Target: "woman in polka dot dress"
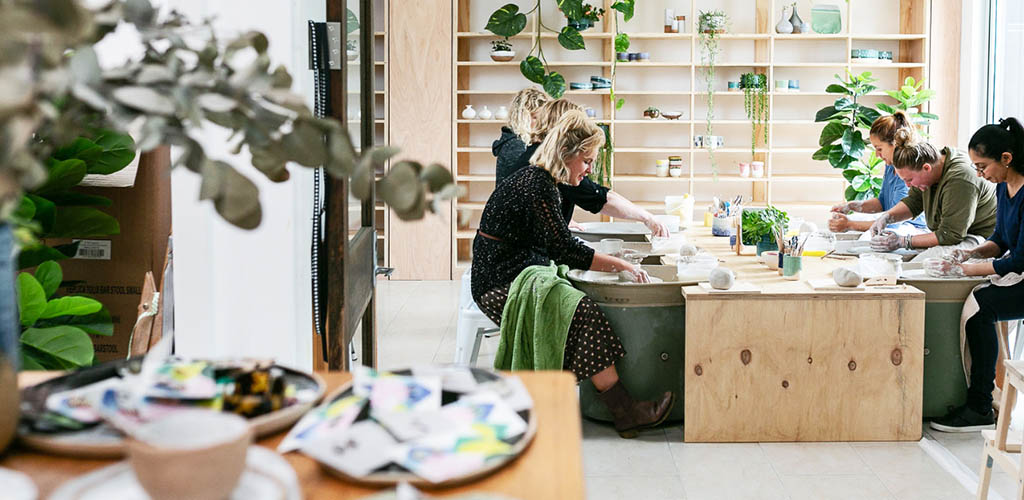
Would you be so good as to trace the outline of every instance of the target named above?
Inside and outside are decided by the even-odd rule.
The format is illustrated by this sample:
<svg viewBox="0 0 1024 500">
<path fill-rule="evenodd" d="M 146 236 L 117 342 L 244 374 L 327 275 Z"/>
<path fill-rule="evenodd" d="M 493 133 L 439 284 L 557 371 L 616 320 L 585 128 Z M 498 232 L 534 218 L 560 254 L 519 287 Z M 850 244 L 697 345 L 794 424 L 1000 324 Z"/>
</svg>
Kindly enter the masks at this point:
<svg viewBox="0 0 1024 500">
<path fill-rule="evenodd" d="M 511 283 L 526 268 L 533 265 L 547 265 L 552 260 L 571 268 L 613 272 L 628 272 L 639 282 L 650 281 L 645 271 L 621 259 L 596 252 L 572 236 L 560 212 L 561 200 L 557 183 L 576 185 L 590 172 L 598 150 L 604 143 L 604 134 L 580 111 L 570 111 L 562 117 L 532 158 L 532 165 L 518 171 L 497 186 L 486 204 L 473 245 L 472 292 L 474 300 L 488 317 L 499 324 Z M 573 317 L 566 340 L 563 368 L 572 371 L 578 380 L 591 379 L 613 416 L 616 429 L 624 437 L 634 437 L 640 429 L 658 425 L 667 417 L 674 402 L 672 392 L 665 392 L 658 401 L 634 401 L 619 380 L 614 363 L 626 353 L 603 314 L 591 299 L 584 297 L 580 302 Z"/>
</svg>

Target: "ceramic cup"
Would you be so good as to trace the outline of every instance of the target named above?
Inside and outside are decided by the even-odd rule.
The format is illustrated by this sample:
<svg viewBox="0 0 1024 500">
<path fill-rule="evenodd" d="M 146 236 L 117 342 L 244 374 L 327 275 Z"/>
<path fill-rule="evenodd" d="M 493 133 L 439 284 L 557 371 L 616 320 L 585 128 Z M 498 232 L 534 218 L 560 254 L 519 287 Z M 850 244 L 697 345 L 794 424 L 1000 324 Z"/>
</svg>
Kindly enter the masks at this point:
<svg viewBox="0 0 1024 500">
<path fill-rule="evenodd" d="M 629 53 L 627 52 L 618 52 L 617 51 L 616 56 L 618 62 L 628 62 L 629 60 Z"/>
<path fill-rule="evenodd" d="M 668 176 L 669 172 L 669 160 L 656 160 L 656 175 L 659 177 L 664 177 Z"/>
<path fill-rule="evenodd" d="M 730 81 L 727 83 L 729 91 L 730 90 L 738 90 L 739 88 L 739 82 L 734 81 Z"/>
<path fill-rule="evenodd" d="M 588 107 L 585 110 L 585 111 L 588 117 L 592 118 L 596 118 L 596 110 L 592 108 Z"/>
<path fill-rule="evenodd" d="M 802 267 L 802 257 L 798 256 L 785 255 L 783 258 L 783 277 L 787 280 L 799 280 Z"/>
<path fill-rule="evenodd" d="M 761 255 L 763 263 L 770 269 L 774 270 L 778 269 L 779 257 L 779 251 L 764 251 Z"/>
<path fill-rule="evenodd" d="M 196 500 L 221 500 L 228 497 L 237 484 L 245 468 L 247 451 L 253 439 L 253 432 L 245 419 L 234 414 L 204 410 L 178 412 L 142 425 L 131 439 L 125 440 L 128 459 L 140 484 L 153 500 L 191 499 Z"/>
<path fill-rule="evenodd" d="M 760 178 L 764 177 L 764 162 L 760 161 L 753 161 L 750 165 L 751 175 L 756 178 Z"/>
<path fill-rule="evenodd" d="M 789 89 L 792 90 L 799 90 L 800 86 L 799 80 L 789 80 L 788 85 Z"/>
<path fill-rule="evenodd" d="M 788 90 L 789 86 L 789 80 L 776 80 L 775 85 L 776 90 L 779 91 L 784 91 Z"/>
<path fill-rule="evenodd" d="M 741 162 L 738 164 L 739 170 L 739 175 L 742 177 L 750 177 L 750 164 L 745 162 Z"/>
<path fill-rule="evenodd" d="M 677 167 L 675 167 L 669 169 L 669 173 L 671 177 L 680 177 L 682 174 L 682 169 Z"/>
<path fill-rule="evenodd" d="M 618 238 L 603 238 L 600 242 L 604 253 L 611 255 L 620 254 L 622 250 L 623 240 Z"/>
</svg>

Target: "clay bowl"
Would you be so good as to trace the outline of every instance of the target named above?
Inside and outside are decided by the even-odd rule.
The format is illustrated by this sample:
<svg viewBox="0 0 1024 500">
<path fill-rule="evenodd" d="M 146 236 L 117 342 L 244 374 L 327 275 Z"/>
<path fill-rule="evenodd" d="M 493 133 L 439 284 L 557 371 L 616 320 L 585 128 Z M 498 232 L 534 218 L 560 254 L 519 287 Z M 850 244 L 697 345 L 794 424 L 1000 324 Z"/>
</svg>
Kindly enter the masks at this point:
<svg viewBox="0 0 1024 500">
<path fill-rule="evenodd" d="M 660 114 L 665 118 L 671 120 L 675 120 L 679 119 L 682 115 L 682 112 L 678 111 L 664 111 Z"/>
<path fill-rule="evenodd" d="M 493 52 L 489 55 L 493 61 L 500 62 L 504 62 L 511 61 L 515 56 L 515 52 Z"/>
<path fill-rule="evenodd" d="M 196 500 L 221 500 L 228 497 L 236 486 L 245 468 L 247 451 L 253 439 L 253 434 L 248 422 L 243 418 L 233 414 L 213 411 L 197 410 L 178 413 L 142 425 L 126 443 L 129 461 L 140 484 L 153 500 L 189 499 Z"/>
</svg>

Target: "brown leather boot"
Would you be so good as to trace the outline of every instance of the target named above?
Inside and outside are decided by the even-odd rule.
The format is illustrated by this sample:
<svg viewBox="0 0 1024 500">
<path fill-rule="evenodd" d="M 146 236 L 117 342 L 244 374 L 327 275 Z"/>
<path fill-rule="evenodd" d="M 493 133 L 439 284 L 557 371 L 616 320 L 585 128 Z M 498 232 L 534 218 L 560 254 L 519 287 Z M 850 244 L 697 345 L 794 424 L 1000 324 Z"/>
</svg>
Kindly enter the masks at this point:
<svg viewBox="0 0 1024 500">
<path fill-rule="evenodd" d="M 635 438 L 640 430 L 656 426 L 662 423 L 667 417 L 674 404 L 674 394 L 667 390 L 658 401 L 635 401 L 628 392 L 620 380 L 610 388 L 598 395 L 613 415 L 614 425 L 621 438 Z"/>
</svg>

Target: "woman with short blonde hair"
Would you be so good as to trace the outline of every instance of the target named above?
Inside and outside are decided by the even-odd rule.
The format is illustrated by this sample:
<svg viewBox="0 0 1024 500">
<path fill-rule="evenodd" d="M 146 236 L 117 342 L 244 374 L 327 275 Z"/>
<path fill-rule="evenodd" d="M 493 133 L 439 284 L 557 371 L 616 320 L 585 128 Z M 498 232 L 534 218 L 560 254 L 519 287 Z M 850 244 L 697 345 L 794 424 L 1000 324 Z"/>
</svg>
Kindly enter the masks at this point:
<svg viewBox="0 0 1024 500">
<path fill-rule="evenodd" d="M 527 146 L 531 141 L 532 113 L 551 100 L 544 92 L 534 87 L 528 87 L 519 91 L 510 103 L 508 121 L 501 129 L 501 136 L 492 143 L 492 152 L 496 159 L 496 184 L 500 183 L 519 168 L 520 157 L 526 152 Z"/>
<path fill-rule="evenodd" d="M 647 283 L 650 279 L 642 269 L 614 256 L 598 253 L 570 233 L 560 212 L 561 198 L 558 185 L 576 186 L 586 177 L 604 140 L 603 132 L 580 110 L 566 112 L 551 129 L 533 157 L 535 164 L 521 169 L 496 187 L 484 208 L 473 246 L 471 288 L 474 301 L 487 316 L 502 328 L 502 345 L 530 345 L 531 354 L 513 352 L 506 357 L 501 348 L 495 362 L 496 368 L 509 369 L 518 355 L 555 361 L 557 365 L 533 364 L 532 369 L 563 369 L 572 371 L 579 381 L 591 379 L 613 416 L 615 427 L 623 437 L 634 437 L 639 430 L 657 425 L 667 417 L 674 402 L 674 393 L 666 392 L 657 401 L 635 401 L 620 382 L 614 364 L 626 354 L 621 343 L 596 303 L 575 289 L 565 279 L 550 276 L 538 281 L 535 277 L 546 270 L 551 273 L 550 262 L 572 268 L 622 273 L 636 281 Z M 545 303 L 566 305 L 544 319 L 545 324 L 537 325 L 515 305 L 542 293 Z"/>
</svg>

